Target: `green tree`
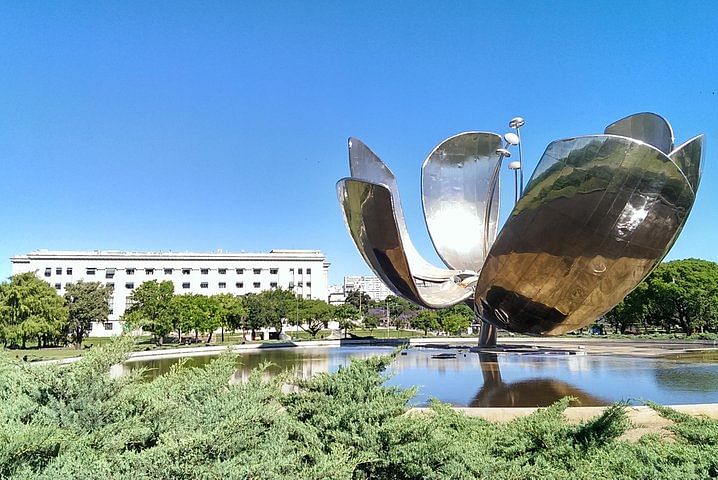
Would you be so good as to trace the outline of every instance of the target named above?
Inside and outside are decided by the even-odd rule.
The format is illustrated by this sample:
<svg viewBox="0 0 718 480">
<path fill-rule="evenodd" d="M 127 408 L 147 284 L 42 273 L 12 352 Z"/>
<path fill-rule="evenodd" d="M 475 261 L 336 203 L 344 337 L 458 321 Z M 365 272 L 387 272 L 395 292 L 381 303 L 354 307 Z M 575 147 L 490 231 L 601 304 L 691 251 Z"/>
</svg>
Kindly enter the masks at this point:
<svg viewBox="0 0 718 480">
<path fill-rule="evenodd" d="M 356 308 L 363 314 L 368 313 L 370 307 L 374 306 L 374 302 L 368 294 L 359 290 L 353 290 L 348 293 L 344 302 L 352 305 Z"/>
<path fill-rule="evenodd" d="M 334 309 L 334 318 L 338 321 L 340 328 L 344 330 L 344 335 L 346 338 L 347 330 L 354 327 L 360 316 L 358 308 L 351 304 L 346 303 L 336 306 Z"/>
<path fill-rule="evenodd" d="M 200 313 L 198 311 L 196 303 L 192 294 L 185 294 L 181 295 L 173 295 L 170 304 L 171 329 L 177 332 L 179 342 L 182 342 L 184 333 L 192 331 L 198 325 Z"/>
<path fill-rule="evenodd" d="M 650 297 L 648 293 L 648 282 L 642 282 L 617 305 L 610 311 L 605 316 L 606 321 L 613 327 L 616 333 L 625 333 L 628 327 L 637 323 L 643 324 L 647 318 L 651 307 Z"/>
<path fill-rule="evenodd" d="M 647 298 L 646 302 L 653 322 L 662 324 L 669 332 L 673 325 L 677 325 L 685 334 L 689 335 L 703 328 L 714 330 L 718 327 L 718 263 L 696 259 L 686 259 L 663 263 L 656 268 L 647 279 Z"/>
<path fill-rule="evenodd" d="M 429 330 L 437 330 L 440 328 L 439 321 L 438 322 L 439 317 L 436 311 L 432 310 L 425 309 L 420 311 L 416 316 L 412 318 L 411 323 L 411 327 L 415 329 L 423 330 L 425 335 L 427 335 Z"/>
<path fill-rule="evenodd" d="M 221 325 L 220 303 L 215 296 L 194 295 L 194 301 L 197 307 L 198 317 L 198 321 L 195 330 L 207 334 L 207 343 L 211 343 L 211 341 L 214 331 L 218 329 Z"/>
<path fill-rule="evenodd" d="M 68 312 L 63 299 L 51 286 L 36 277 L 34 273 L 29 272 L 13 276 L 10 281 L 0 284 L 0 332 L 4 345 L 21 343 L 22 349 L 26 347 L 27 339 L 36 338 L 39 348 L 60 341 L 66 341 Z"/>
<path fill-rule="evenodd" d="M 439 311 L 438 318 L 439 328 L 448 334 L 453 335 L 465 333 L 471 324 L 474 318 L 474 313 L 469 307 L 463 304 L 459 304 L 450 308 L 441 310 Z"/>
<path fill-rule="evenodd" d="M 407 300 L 396 296 L 388 295 L 382 304 L 389 312 L 389 320 L 394 325 L 397 330 L 406 326 L 408 322 L 408 317 L 419 308 Z"/>
<path fill-rule="evenodd" d="M 334 309 L 332 306 L 321 300 L 313 299 L 303 299 L 299 301 L 298 312 L 298 319 L 291 319 L 290 323 L 298 326 L 315 337 L 322 329 L 327 327 L 328 321 L 333 317 Z"/>
<path fill-rule="evenodd" d="M 217 312 L 219 316 L 221 331 L 221 341 L 224 342 L 224 330 L 225 328 L 234 330 L 243 327 L 246 317 L 246 309 L 243 304 L 242 297 L 229 294 L 220 294 L 215 296 L 217 303 Z"/>
<path fill-rule="evenodd" d="M 371 310 L 373 311 L 368 312 L 364 315 L 362 319 L 362 323 L 364 328 L 369 330 L 371 335 L 373 334 L 373 330 L 377 328 L 383 317 L 379 311 Z"/>
<path fill-rule="evenodd" d="M 66 286 L 64 298 L 68 308 L 68 329 L 76 348 L 81 348 L 82 341 L 89 333 L 93 321 L 101 322 L 106 321 L 109 314 L 109 300 L 112 294 L 112 288 L 103 285 L 99 282 L 87 282 L 79 281 Z"/>
<path fill-rule="evenodd" d="M 251 332 L 251 338 L 255 339 L 256 331 L 270 325 L 275 319 L 275 312 L 271 311 L 271 307 L 270 303 L 266 301 L 266 297 L 258 294 L 250 293 L 243 297 L 244 304 L 247 312 L 246 326 Z"/>
<path fill-rule="evenodd" d="M 130 306 L 123 317 L 130 324 L 136 327 L 140 327 L 146 331 L 152 333 L 159 345 L 163 344 L 164 337 L 172 331 L 174 326 L 173 317 L 172 299 L 174 294 L 174 287 L 172 281 L 163 281 L 159 283 L 155 280 L 144 282 L 130 294 Z"/>
<path fill-rule="evenodd" d="M 268 305 L 268 307 L 273 313 L 269 319 L 267 326 L 274 327 L 276 331 L 280 333 L 283 329 L 283 321 L 291 316 L 293 311 L 296 313 L 297 296 L 294 292 L 280 288 L 275 288 L 261 293 Z"/>
</svg>

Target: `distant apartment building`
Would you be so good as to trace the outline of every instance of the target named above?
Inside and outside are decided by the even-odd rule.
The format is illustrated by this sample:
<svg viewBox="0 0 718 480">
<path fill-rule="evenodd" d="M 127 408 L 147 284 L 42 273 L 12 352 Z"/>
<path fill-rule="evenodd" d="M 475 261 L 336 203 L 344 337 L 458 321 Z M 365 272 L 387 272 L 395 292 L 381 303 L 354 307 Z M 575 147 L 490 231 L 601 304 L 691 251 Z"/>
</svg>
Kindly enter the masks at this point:
<svg viewBox="0 0 718 480">
<path fill-rule="evenodd" d="M 344 279 L 343 289 L 344 295 L 348 295 L 352 291 L 359 290 L 367 294 L 375 301 L 383 301 L 387 296 L 395 294 L 376 276 L 345 276 Z"/>
<path fill-rule="evenodd" d="M 343 285 L 330 285 L 328 288 L 328 297 L 327 302 L 331 305 L 337 305 L 344 304 L 346 299 L 346 294 L 345 296 Z"/>
<path fill-rule="evenodd" d="M 99 282 L 113 287 L 113 293 L 110 303 L 110 314 L 107 321 L 93 323 L 90 336 L 102 336 L 117 335 L 122 332 L 121 317 L 130 303 L 130 293 L 145 281 L 172 281 L 176 294 L 190 293 L 208 295 L 227 293 L 240 295 L 278 288 L 289 289 L 304 298 L 327 300 L 328 296 L 328 274 L 329 264 L 324 254 L 317 250 L 272 250 L 267 253 L 223 253 L 132 252 L 116 251 L 52 251 L 40 250 L 11 258 L 12 274 L 32 272 L 52 286 L 62 295 L 67 284 L 80 281 Z"/>
</svg>

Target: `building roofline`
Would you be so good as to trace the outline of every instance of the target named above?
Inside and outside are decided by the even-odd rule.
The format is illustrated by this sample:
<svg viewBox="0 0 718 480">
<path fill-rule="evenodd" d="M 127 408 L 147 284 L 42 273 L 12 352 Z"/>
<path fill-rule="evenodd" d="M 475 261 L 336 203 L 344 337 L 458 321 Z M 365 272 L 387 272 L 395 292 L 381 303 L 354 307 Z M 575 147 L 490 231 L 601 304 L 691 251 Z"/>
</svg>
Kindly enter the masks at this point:
<svg viewBox="0 0 718 480">
<path fill-rule="evenodd" d="M 38 250 L 25 254 L 10 257 L 11 263 L 26 263 L 32 260 L 63 259 L 84 260 L 125 260 L 129 259 L 146 260 L 263 260 L 317 260 L 326 261 L 326 256 L 319 250 L 298 250 L 274 249 L 269 252 L 240 252 L 236 253 L 230 252 L 184 252 L 162 251 L 155 252 L 147 251 L 142 252 L 130 251 L 97 250 L 93 251 L 66 251 Z"/>
</svg>

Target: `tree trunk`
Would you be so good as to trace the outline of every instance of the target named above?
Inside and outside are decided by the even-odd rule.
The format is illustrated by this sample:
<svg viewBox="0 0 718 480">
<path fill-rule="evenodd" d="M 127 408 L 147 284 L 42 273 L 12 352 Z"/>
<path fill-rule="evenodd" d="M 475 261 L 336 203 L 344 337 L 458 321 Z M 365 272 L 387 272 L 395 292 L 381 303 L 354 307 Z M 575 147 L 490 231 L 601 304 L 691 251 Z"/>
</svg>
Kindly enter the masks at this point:
<svg viewBox="0 0 718 480">
<path fill-rule="evenodd" d="M 211 343 L 211 341 L 213 333 L 214 332 L 210 331 L 207 339 L 207 344 Z"/>
<path fill-rule="evenodd" d="M 26 337 L 24 334 L 22 337 L 22 348 L 25 349 L 26 349 Z"/>
<path fill-rule="evenodd" d="M 177 330 L 178 336 L 178 341 L 181 345 L 182 341 L 182 333 L 181 328 Z"/>
<path fill-rule="evenodd" d="M 221 341 L 223 344 L 225 340 L 224 339 L 224 327 L 221 327 Z"/>
</svg>

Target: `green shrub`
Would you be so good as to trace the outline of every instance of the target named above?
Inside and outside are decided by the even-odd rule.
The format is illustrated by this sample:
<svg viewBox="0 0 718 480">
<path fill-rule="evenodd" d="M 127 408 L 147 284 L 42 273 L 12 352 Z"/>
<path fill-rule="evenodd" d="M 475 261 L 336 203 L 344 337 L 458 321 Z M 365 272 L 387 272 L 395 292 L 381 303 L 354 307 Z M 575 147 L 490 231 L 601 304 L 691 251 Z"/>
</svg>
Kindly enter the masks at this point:
<svg viewBox="0 0 718 480">
<path fill-rule="evenodd" d="M 235 359 L 227 353 L 203 368 L 178 367 L 151 381 L 143 380 L 141 371 L 116 378 L 109 373 L 131 347 L 125 340 L 90 351 L 80 362 L 67 366 L 33 366 L 0 359 L 0 478 L 23 479 L 452 479 L 487 478 L 493 479 L 703 479 L 717 476 L 718 422 L 685 416 L 666 408 L 654 407 L 674 421 L 675 440 L 668 441 L 653 434 L 631 443 L 618 438 L 630 426 L 622 405 L 615 405 L 593 420 L 577 425 L 567 423 L 562 415 L 569 398 L 505 425 L 466 416 L 436 401 L 428 414 L 406 414 L 413 391 L 385 386 L 382 372 L 393 358 L 383 357 L 357 361 L 333 374 L 320 374 L 306 381 L 282 376 L 267 379 L 260 367 L 245 384 L 228 382 L 235 368 Z"/>
</svg>

